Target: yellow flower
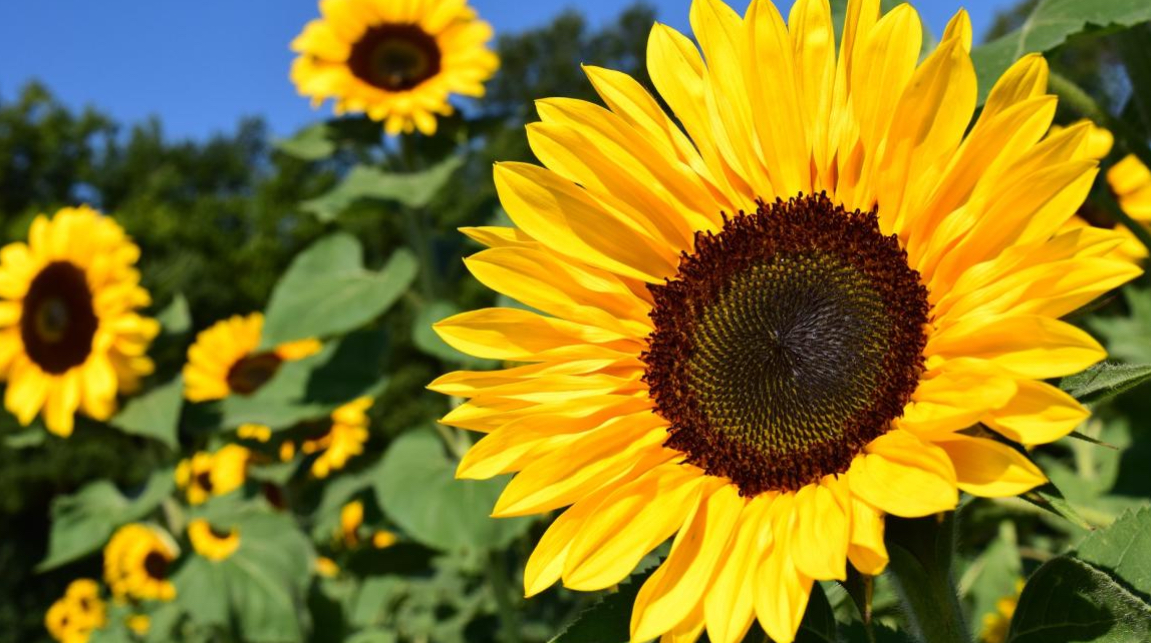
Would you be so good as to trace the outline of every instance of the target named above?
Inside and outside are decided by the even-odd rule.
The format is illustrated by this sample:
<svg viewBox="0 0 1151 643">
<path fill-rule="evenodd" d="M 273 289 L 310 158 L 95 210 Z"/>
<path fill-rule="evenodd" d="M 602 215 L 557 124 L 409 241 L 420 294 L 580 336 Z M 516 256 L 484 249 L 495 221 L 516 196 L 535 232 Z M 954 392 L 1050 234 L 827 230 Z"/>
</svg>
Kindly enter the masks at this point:
<svg viewBox="0 0 1151 643">
<path fill-rule="evenodd" d="M 347 547 L 355 547 L 359 542 L 358 530 L 362 526 L 364 517 L 364 508 L 361 501 L 355 500 L 342 507 L 340 517 L 340 528 L 337 534 L 337 538 Z"/>
<path fill-rule="evenodd" d="M 183 370 L 186 399 L 195 402 L 222 399 L 232 394 L 251 395 L 274 376 L 283 362 L 302 359 L 318 352 L 322 346 L 316 339 L 307 339 L 283 344 L 270 351 L 258 352 L 264 319 L 261 313 L 253 313 L 245 317 L 235 316 L 217 323 L 198 334 L 196 340 L 188 351 L 188 361 Z"/>
<path fill-rule="evenodd" d="M 388 0 L 322 0 L 319 5 L 323 18 L 309 22 L 290 46 L 299 55 L 291 66 L 291 78 L 301 95 L 310 96 L 315 108 L 331 97 L 337 113 L 366 113 L 371 119 L 385 123 L 386 132 L 392 135 L 417 129 L 428 136 L 436 132 L 436 115 L 450 115 L 454 110 L 448 99 L 452 94 L 475 97 L 484 95 L 484 83 L 499 67 L 498 57 L 484 46 L 492 38 L 492 30 L 464 0 L 413 0 L 401 3 Z"/>
<path fill-rule="evenodd" d="M 339 573 L 339 567 L 332 559 L 321 556 L 316 559 L 315 564 L 317 574 L 327 578 L 335 578 Z"/>
<path fill-rule="evenodd" d="M 267 426 L 255 424 L 243 424 L 237 428 L 237 437 L 241 439 L 251 440 L 262 443 L 267 443 L 271 438 L 271 429 Z"/>
<path fill-rule="evenodd" d="M 983 618 L 983 629 L 981 635 L 982 643 L 1004 643 L 1007 639 L 1012 618 L 1017 607 L 1019 598 L 1025 583 L 1022 579 L 1017 581 L 1014 594 L 1000 598 L 996 603 L 997 612 L 993 614 L 985 614 Z"/>
<path fill-rule="evenodd" d="M 169 601 L 175 598 L 175 588 L 168 579 L 168 568 L 178 555 L 176 547 L 169 536 L 156 527 L 138 523 L 133 523 L 122 527 L 115 532 L 104 550 L 104 568 L 105 580 L 116 598 Z"/>
<path fill-rule="evenodd" d="M 151 621 L 149 615 L 139 614 L 135 614 L 127 618 L 125 623 L 129 630 L 138 636 L 146 636 L 150 630 Z"/>
<path fill-rule="evenodd" d="M 194 550 L 203 557 L 213 561 L 221 561 L 230 557 L 240 547 L 240 532 L 234 528 L 226 532 L 217 531 L 207 520 L 197 519 L 190 522 L 188 528 L 188 535 Z"/>
<path fill-rule="evenodd" d="M 363 396 L 332 411 L 329 422 L 325 424 L 320 435 L 302 442 L 301 451 L 307 455 L 319 453 L 311 468 L 312 474 L 318 478 L 325 478 L 334 470 L 342 469 L 349 459 L 362 453 L 370 435 L 368 430 L 369 420 L 366 413 L 372 404 L 372 399 Z"/>
<path fill-rule="evenodd" d="M 384 549 L 392 546 L 398 542 L 398 537 L 392 532 L 385 530 L 379 530 L 374 533 L 372 539 L 372 545 L 377 549 Z"/>
<path fill-rule="evenodd" d="M 153 362 L 144 354 L 159 330 L 158 323 L 135 312 L 150 303 L 149 293 L 139 286 L 140 275 L 135 266 L 141 252 L 116 222 L 87 207 L 61 209 L 51 220 L 42 214 L 32 222 L 27 243 L 15 242 L 0 248 L 0 375 L 8 380 L 4 406 L 25 426 L 42 411 L 47 430 L 64 437 L 71 435 L 77 410 L 98 420 L 107 420 L 116 411 L 116 393 L 137 391 L 141 378 L 153 372 Z"/>
<path fill-rule="evenodd" d="M 63 596 L 50 607 L 45 616 L 45 625 L 51 636 L 62 643 L 86 643 L 92 631 L 105 626 L 107 621 L 106 605 L 100 597 L 98 584 L 92 579 L 79 579 L 70 583 Z"/>
<path fill-rule="evenodd" d="M 174 472 L 176 484 L 185 491 L 188 502 L 193 505 L 201 504 L 211 497 L 228 494 L 242 486 L 246 479 L 247 466 L 252 453 L 240 445 L 228 444 L 214 453 L 200 452 L 180 462 Z"/>
<path fill-rule="evenodd" d="M 1123 240 L 1111 231 L 1087 228 L 1057 233 L 1085 199 L 1098 168 L 1084 151 L 1088 130 L 1081 125 L 1047 137 L 1057 100 L 1046 93 L 1047 65 L 1040 55 L 1025 56 L 997 82 L 975 124 L 976 79 L 969 53 L 973 33 L 966 12 L 954 16 L 937 49 L 920 63 L 921 22 L 908 3 L 880 16 L 879 0 L 849 0 L 839 55 L 827 0 L 797 0 L 787 26 L 771 0 L 754 0 L 743 18 L 719 0 L 695 0 L 691 12 L 694 40 L 656 24 L 648 41 L 648 71 L 670 113 L 632 77 L 605 69 L 585 68 L 607 108 L 569 98 L 541 100 L 527 139 L 546 168 L 520 163 L 497 164 L 494 183 L 515 228 L 478 228 L 467 233 L 490 248 L 466 260 L 482 283 L 535 309 L 495 308 L 464 313 L 435 325 L 442 338 L 464 353 L 522 365 L 494 372 L 457 372 L 436 380 L 431 389 L 467 399 L 441 421 L 486 434 L 461 461 L 457 476 L 481 479 L 518 471 L 493 508 L 497 518 L 562 510 L 526 564 L 525 591 L 533 596 L 558 581 L 575 590 L 596 591 L 619 584 L 654 547 L 674 536 L 669 556 L 639 591 L 632 613 L 631 639 L 739 641 L 755 619 L 776 642 L 792 641 L 816 580 L 845 579 L 848 561 L 863 574 L 879 574 L 889 561 L 883 538 L 886 515 L 917 517 L 955 509 L 961 491 L 984 497 L 1014 496 L 1046 481 L 1042 472 L 1010 444 L 965 430 L 981 422 L 1007 440 L 1036 445 L 1062 438 L 1089 414 L 1086 408 L 1044 380 L 1073 374 L 1105 358 L 1105 352 L 1088 334 L 1057 319 L 1140 273 L 1136 266 L 1104 256 Z"/>
<path fill-rule="evenodd" d="M 1106 175 L 1107 182 L 1121 209 L 1140 225 L 1151 228 L 1151 172 L 1134 154 L 1129 154 L 1109 169 Z M 1095 214 L 1085 206 L 1081 213 L 1085 216 L 1074 216 L 1064 226 L 1064 231 L 1093 224 L 1114 227 L 1116 233 L 1122 237 L 1123 243 L 1111 251 L 1110 257 L 1133 262 L 1140 262 L 1148 257 L 1147 247 L 1125 226 L 1116 226 L 1110 216 L 1104 213 Z M 1102 159 L 1111 153 L 1114 140 L 1112 134 L 1106 129 L 1091 125 L 1089 121 L 1081 121 L 1091 129 L 1086 145 L 1089 158 Z M 1056 132 L 1062 128 L 1055 126 L 1052 130 Z"/>
</svg>

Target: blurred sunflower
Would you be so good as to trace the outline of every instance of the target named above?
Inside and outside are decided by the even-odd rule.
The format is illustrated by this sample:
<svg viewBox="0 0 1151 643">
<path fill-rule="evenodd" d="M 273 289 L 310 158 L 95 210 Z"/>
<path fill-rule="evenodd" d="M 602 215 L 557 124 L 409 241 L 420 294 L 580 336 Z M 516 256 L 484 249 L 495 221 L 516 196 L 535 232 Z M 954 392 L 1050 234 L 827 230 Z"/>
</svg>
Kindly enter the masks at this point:
<svg viewBox="0 0 1151 643">
<path fill-rule="evenodd" d="M 239 531 L 234 528 L 225 532 L 216 530 L 211 523 L 203 519 L 196 519 L 189 523 L 187 530 L 190 541 L 194 550 L 203 557 L 213 561 L 219 561 L 226 560 L 239 548 L 241 540 Z"/>
<path fill-rule="evenodd" d="M 340 525 L 337 535 L 337 540 L 343 545 L 350 548 L 359 545 L 359 530 L 363 523 L 364 515 L 364 509 L 362 501 L 355 500 L 346 504 L 341 508 L 340 519 Z"/>
<path fill-rule="evenodd" d="M 63 596 L 50 607 L 45 616 L 45 626 L 51 636 L 62 643 L 86 643 L 89 639 L 92 631 L 104 627 L 107 621 L 106 603 L 100 598 L 98 584 L 92 579 L 78 579 L 70 583 Z"/>
<path fill-rule="evenodd" d="M 318 433 L 300 443 L 300 451 L 306 455 L 319 453 L 311 468 L 312 474 L 318 478 L 325 478 L 334 470 L 342 469 L 349 459 L 362 453 L 370 435 L 368 430 L 369 420 L 366 413 L 373 403 L 372 398 L 362 397 L 335 409 L 331 414 L 329 421 L 323 424 Z"/>
<path fill-rule="evenodd" d="M 1019 597 L 1025 584 L 1023 578 L 1016 581 L 1015 593 L 1001 598 L 996 602 L 996 612 L 983 615 L 983 628 L 980 636 L 982 643 L 1004 643 L 1007 639 L 1011 622 L 1018 604 Z"/>
<path fill-rule="evenodd" d="M 251 452 L 242 446 L 231 444 L 224 446 L 215 453 L 199 452 L 179 463 L 174 474 L 177 485 L 185 491 L 188 502 L 193 505 L 201 504 L 213 496 L 225 495 L 241 487 L 246 480 L 247 466 L 251 457 Z"/>
<path fill-rule="evenodd" d="M 1133 154 L 1129 154 L 1109 168 L 1106 174 L 1107 183 L 1120 208 L 1138 224 L 1151 230 L 1151 171 Z M 1099 212 L 1085 203 L 1079 214 L 1065 224 L 1064 229 L 1095 225 L 1113 229 L 1125 239 L 1120 246 L 1112 251 L 1112 256 L 1134 262 L 1142 261 L 1148 257 L 1148 249 L 1129 229 L 1116 223 L 1110 214 Z M 1106 129 L 1090 125 L 1091 133 L 1088 140 L 1088 153 L 1091 158 L 1102 159 L 1111 153 L 1114 141 L 1113 135 Z"/>
<path fill-rule="evenodd" d="M 168 535 L 155 527 L 138 523 L 133 523 L 122 527 L 115 532 L 104 550 L 104 568 L 105 580 L 116 598 L 171 601 L 176 595 L 175 587 L 168 579 L 169 564 L 179 555 L 175 545 Z"/>
<path fill-rule="evenodd" d="M 977 93 L 967 13 L 954 16 L 936 50 L 920 62 L 922 23 L 907 3 L 882 16 L 878 0 L 849 0 L 839 52 L 827 0 L 798 0 L 787 27 L 771 0 L 754 0 L 743 18 L 719 0 L 695 0 L 689 16 L 703 55 L 690 38 L 657 24 L 648 43 L 648 72 L 674 118 L 637 81 L 619 72 L 586 68 L 607 109 L 579 100 L 549 99 L 536 104 L 543 122 L 528 127 L 531 148 L 547 168 L 513 162 L 497 165 L 494 178 L 503 206 L 517 227 L 468 230 L 489 248 L 466 261 L 478 280 L 534 309 L 488 309 L 464 313 L 435 325 L 449 345 L 479 357 L 526 364 L 500 371 L 452 373 L 431 384 L 432 390 L 469 399 L 441 421 L 488 434 L 463 457 L 457 476 L 478 479 L 518 471 L 497 502 L 494 516 L 518 516 L 568 508 L 544 534 L 527 564 L 524 589 L 530 597 L 560 580 L 572 590 L 601 590 L 623 581 L 650 550 L 674 535 L 669 556 L 640 589 L 632 614 L 632 640 L 694 641 L 705 629 L 713 643 L 738 642 L 756 618 L 776 642 L 793 641 L 815 580 L 845 579 L 847 562 L 866 575 L 885 569 L 884 516 L 918 517 L 955 509 L 961 491 L 984 497 L 1014 496 L 1044 482 L 1043 473 L 1008 441 L 1040 445 L 1072 432 L 1089 411 L 1044 380 L 1078 372 L 1106 357 L 1092 337 L 1058 318 L 1139 274 L 1137 266 L 1104 256 L 1123 241 L 1112 231 L 1087 228 L 1058 233 L 1086 197 L 1098 168 L 1085 152 L 1088 128 L 1079 126 L 1048 136 L 1057 100 L 1046 93 L 1047 65 L 1037 54 L 1024 57 L 999 79 L 971 130 Z"/>
<path fill-rule="evenodd" d="M 138 636 L 146 636 L 150 631 L 151 623 L 150 616 L 143 614 L 135 614 L 128 617 L 125 622 L 126 627 L 131 631 Z"/>
<path fill-rule="evenodd" d="M 222 399 L 232 394 L 250 395 L 255 392 L 274 376 L 283 362 L 299 360 L 319 352 L 322 346 L 316 339 L 307 339 L 283 344 L 270 351 L 258 351 L 264 320 L 262 313 L 253 313 L 247 316 L 235 316 L 219 322 L 199 333 L 196 340 L 188 350 L 188 361 L 183 370 L 186 399 L 195 402 Z"/>
<path fill-rule="evenodd" d="M 27 242 L 14 242 L 0 249 L 0 373 L 8 382 L 4 405 L 25 426 L 42 410 L 47 430 L 64 437 L 71 435 L 77 410 L 95 419 L 106 420 L 115 412 L 117 391 L 131 392 L 138 389 L 141 378 L 153 372 L 153 362 L 144 354 L 159 330 L 158 322 L 140 315 L 135 311 L 150 304 L 149 293 L 139 286 L 140 273 L 135 268 L 140 252 L 116 222 L 87 207 L 61 209 L 50 219 L 42 214 L 33 220 Z"/>
<path fill-rule="evenodd" d="M 319 6 L 324 18 L 308 23 L 290 47 L 301 55 L 292 63 L 291 78 L 302 95 L 310 96 L 315 107 L 328 98 L 334 99 L 336 113 L 365 113 L 373 120 L 384 122 L 388 135 L 417 130 L 429 136 L 436 132 L 436 115 L 450 115 L 454 110 L 448 99 L 453 94 L 480 98 L 484 93 L 483 83 L 499 68 L 499 58 L 485 47 L 494 32 L 464 0 L 411 0 L 403 3 L 386 0 L 323 0 Z"/>
</svg>

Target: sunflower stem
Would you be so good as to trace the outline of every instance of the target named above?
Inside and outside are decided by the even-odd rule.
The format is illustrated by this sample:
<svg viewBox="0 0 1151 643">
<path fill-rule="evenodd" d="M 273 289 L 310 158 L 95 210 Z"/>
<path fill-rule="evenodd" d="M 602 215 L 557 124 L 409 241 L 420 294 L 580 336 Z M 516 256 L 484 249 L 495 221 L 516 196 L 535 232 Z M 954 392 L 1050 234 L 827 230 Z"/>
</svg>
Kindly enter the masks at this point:
<svg viewBox="0 0 1151 643">
<path fill-rule="evenodd" d="M 920 640 L 936 643 L 971 643 L 972 639 L 956 590 L 951 568 L 954 545 L 954 511 L 944 514 L 917 519 L 901 519 L 889 517 L 887 521 L 887 543 L 890 559 L 889 567 L 908 613 L 913 630 Z"/>
<path fill-rule="evenodd" d="M 427 302 L 436 301 L 438 288 L 430 235 L 426 225 L 426 212 L 421 208 L 404 207 L 401 212 L 405 220 L 408 245 L 415 251 L 419 265 L 419 279 L 421 293 Z M 414 144 L 410 134 L 400 134 L 398 153 L 396 160 L 403 173 L 411 173 L 418 170 Z"/>
<path fill-rule="evenodd" d="M 500 553 L 493 551 L 489 556 L 487 568 L 489 582 L 497 604 L 497 611 L 501 627 L 501 640 L 505 643 L 520 643 L 519 621 L 516 609 L 512 602 L 512 589 L 508 577 L 505 563 Z"/>
</svg>

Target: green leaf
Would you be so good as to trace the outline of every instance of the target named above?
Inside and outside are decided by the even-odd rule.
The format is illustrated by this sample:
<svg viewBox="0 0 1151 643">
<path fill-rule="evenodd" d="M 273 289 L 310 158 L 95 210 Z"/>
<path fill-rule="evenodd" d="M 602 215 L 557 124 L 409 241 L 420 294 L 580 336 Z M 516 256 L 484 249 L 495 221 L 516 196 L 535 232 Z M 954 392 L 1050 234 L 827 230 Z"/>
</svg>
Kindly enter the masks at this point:
<svg viewBox="0 0 1151 643">
<path fill-rule="evenodd" d="M 1015 524 L 1009 521 L 1003 521 L 999 526 L 999 535 L 972 563 L 965 572 L 960 582 L 960 592 L 972 605 L 972 621 L 980 624 L 985 615 L 999 612 L 996 605 L 1000 599 L 1017 594 L 1017 582 L 1023 578 L 1022 562 L 1019 555 Z"/>
<path fill-rule="evenodd" d="M 618 585 L 618 590 L 606 595 L 593 605 L 585 610 L 557 636 L 548 643 L 627 643 L 630 639 L 629 631 L 632 608 L 641 587 L 654 571 L 653 568 L 632 575 L 629 579 Z"/>
<path fill-rule="evenodd" d="M 269 381 L 255 393 L 249 396 L 233 395 L 215 405 L 199 405 L 199 424 L 211 428 L 231 429 L 245 423 L 261 424 L 276 430 L 290 427 L 302 421 L 325 416 L 337 407 L 359 396 L 376 397 L 383 391 L 387 383 L 382 364 L 388 348 L 387 337 L 382 332 L 361 331 L 327 343 L 320 353 L 298 361 L 285 363 Z"/>
<path fill-rule="evenodd" d="M 347 332 L 360 327 L 381 315 L 408 289 L 416 275 L 417 263 L 415 256 L 405 248 L 396 251 L 381 271 L 376 272 L 364 269 L 361 243 L 347 233 L 336 233 L 321 239 L 297 256 L 273 290 L 266 313 L 262 340 L 264 349 L 289 341 L 315 337 L 322 338 Z"/>
<path fill-rule="evenodd" d="M 46 442 L 48 434 L 44 427 L 36 425 L 5 436 L 3 438 L 3 444 L 5 448 L 15 450 L 38 447 Z"/>
<path fill-rule="evenodd" d="M 1084 529 L 1092 529 L 1093 525 L 1086 521 L 1065 498 L 1061 490 L 1054 483 L 1050 482 L 1020 495 L 1022 499 L 1036 506 L 1046 510 Z"/>
<path fill-rule="evenodd" d="M 155 439 L 172 449 L 176 449 L 181 411 L 183 404 L 183 385 L 182 378 L 178 376 L 171 381 L 156 387 L 144 394 L 131 398 L 122 410 L 110 420 L 110 424 L 126 433 Z"/>
<path fill-rule="evenodd" d="M 424 208 L 437 193 L 445 187 L 453 174 L 463 163 L 463 157 L 454 155 L 423 171 L 407 174 L 390 174 L 375 168 L 361 165 L 353 168 L 345 179 L 331 191 L 317 198 L 305 202 L 300 206 L 304 210 L 312 213 L 322 222 L 332 221 L 347 208 L 359 200 L 372 199 L 399 203 L 412 208 Z"/>
<path fill-rule="evenodd" d="M 980 105 L 996 81 L 1016 61 L 1027 53 L 1044 53 L 1066 42 L 1068 38 L 1092 27 L 1105 28 L 1118 28 L 1129 27 L 1151 19 L 1151 4 L 1144 0 L 1040 0 L 1021 28 L 972 50 L 972 58 L 978 73 Z"/>
<path fill-rule="evenodd" d="M 1111 643 L 1135 643 L 1151 640 L 1151 508 L 1146 507 L 1126 513 L 1109 527 L 1090 534 L 1080 543 L 1074 557 L 1062 556 L 1046 563 L 1030 578 L 1022 594 L 1012 622 L 1009 638 L 1010 643 L 1035 643 L 1059 640 L 1092 641 Z"/>
<path fill-rule="evenodd" d="M 282 139 L 275 142 L 276 149 L 289 155 L 303 160 L 312 161 L 321 160 L 330 156 L 336 151 L 337 146 L 331 139 L 331 130 L 326 123 L 318 123 L 302 129 L 290 138 Z"/>
<path fill-rule="evenodd" d="M 413 322 L 412 331 L 412 339 L 417 348 L 426 354 L 451 363 L 460 363 L 472 359 L 453 348 L 441 339 L 432 328 L 433 324 L 461 312 L 454 304 L 444 301 L 437 301 L 424 306 L 419 312 Z"/>
<path fill-rule="evenodd" d="M 1059 387 L 1084 405 L 1094 406 L 1118 396 L 1151 380 L 1151 364 L 1122 364 L 1105 362 L 1096 365 L 1078 374 L 1063 378 Z"/>
<path fill-rule="evenodd" d="M 504 547 L 524 532 L 531 523 L 529 518 L 491 519 L 490 513 L 507 480 L 506 476 L 484 481 L 456 480 L 454 474 L 456 463 L 448 457 L 438 437 L 427 430 L 404 434 L 393 443 L 384 457 L 375 481 L 377 498 L 386 514 L 414 539 L 431 547 L 443 550 L 472 550 Z"/>
<path fill-rule="evenodd" d="M 161 324 L 162 332 L 168 335 L 181 335 L 186 333 L 192 328 L 192 320 L 189 306 L 186 298 L 178 292 L 169 305 L 158 313 L 156 319 Z"/>
<path fill-rule="evenodd" d="M 1151 24 L 1143 24 L 1116 35 L 1115 42 L 1132 87 L 1132 103 L 1142 125 L 1142 130 L 1146 132 L 1151 131 L 1151 49 L 1147 45 L 1151 36 Z"/>
<path fill-rule="evenodd" d="M 218 517 L 213 523 L 222 528 L 236 527 L 240 535 L 240 546 L 233 555 L 222 561 L 212 561 L 193 554 L 172 578 L 177 590 L 177 601 L 183 606 L 193 621 L 206 625 L 232 624 L 240 634 L 240 639 L 252 643 L 286 643 L 302 641 L 309 625 L 306 621 L 305 597 L 314 561 L 314 554 L 309 542 L 288 517 L 247 508 L 240 510 L 231 521 L 223 521 Z"/>
<path fill-rule="evenodd" d="M 862 622 L 856 621 L 843 628 L 841 640 L 845 643 L 917 643 L 909 635 L 877 622 L 872 624 L 870 636 Z"/>
<path fill-rule="evenodd" d="M 124 495 L 109 480 L 101 480 L 88 484 L 73 495 L 58 496 L 51 505 L 52 522 L 47 557 L 37 565 L 37 571 L 46 571 L 76 560 L 100 549 L 106 542 L 116 528 L 124 524 L 142 519 L 156 509 L 164 499 L 170 495 L 174 487 L 173 471 L 166 467 L 153 473 L 144 487 L 131 496 Z"/>
<path fill-rule="evenodd" d="M 1054 641 L 1093 641 L 1097 643 L 1144 643 L 1151 639 L 1151 607 L 1125 589 L 1107 574 L 1092 566 L 1068 556 L 1062 556 L 1047 562 L 1030 578 L 1021 596 L 1013 618 L 1007 643 L 1050 643 Z"/>
</svg>

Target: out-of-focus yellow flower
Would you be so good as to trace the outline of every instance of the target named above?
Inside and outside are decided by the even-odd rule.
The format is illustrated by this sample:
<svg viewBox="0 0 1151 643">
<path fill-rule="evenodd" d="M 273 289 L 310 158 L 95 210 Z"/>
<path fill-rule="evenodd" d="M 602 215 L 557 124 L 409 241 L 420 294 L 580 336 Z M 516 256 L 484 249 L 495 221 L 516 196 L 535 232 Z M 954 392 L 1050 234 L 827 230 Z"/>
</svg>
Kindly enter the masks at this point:
<svg viewBox="0 0 1151 643">
<path fill-rule="evenodd" d="M 339 566 L 330 558 L 321 556 L 316 558 L 315 565 L 316 571 L 318 575 L 328 578 L 335 578 L 339 573 Z"/>
<path fill-rule="evenodd" d="M 138 636 L 145 636 L 149 633 L 151 624 L 150 617 L 144 614 L 136 614 L 128 617 L 125 622 L 128 629 Z"/>
<path fill-rule="evenodd" d="M 70 583 L 63 596 L 50 607 L 45 616 L 45 625 L 51 636 L 62 643 L 86 643 L 92 631 L 105 626 L 107 621 L 106 604 L 100 597 L 98 584 L 92 579 L 79 579 Z"/>
<path fill-rule="evenodd" d="M 77 411 L 99 420 L 109 419 L 117 408 L 116 393 L 137 391 L 141 378 L 153 372 L 153 363 L 146 355 L 147 348 L 159 331 L 159 323 L 136 312 L 151 303 L 150 294 L 139 285 L 140 275 L 135 266 L 141 252 L 115 221 L 88 207 L 62 209 L 51 218 L 41 215 L 34 219 L 26 242 L 15 242 L 0 248 L 0 376 L 8 381 L 4 405 L 25 426 L 41 413 L 48 431 L 67 438 L 72 432 Z"/>
<path fill-rule="evenodd" d="M 325 478 L 334 470 L 342 469 L 349 459 L 362 453 L 369 436 L 369 421 L 366 411 L 372 406 L 372 399 L 363 396 L 333 411 L 328 422 L 320 435 L 306 440 L 301 444 L 301 451 L 308 455 L 319 453 L 311 468 L 312 474 L 318 478 Z"/>
<path fill-rule="evenodd" d="M 197 519 L 190 522 L 188 528 L 188 535 L 194 550 L 203 557 L 213 561 L 221 561 L 230 557 L 240 546 L 241 541 L 239 530 L 234 528 L 224 532 L 217 531 L 209 521 L 202 519 Z"/>
<path fill-rule="evenodd" d="M 1019 598 L 1025 583 L 1023 579 L 1017 580 L 1014 594 L 1002 597 L 996 603 L 996 612 L 983 615 L 983 629 L 981 635 L 982 643 L 1002 643 L 1006 641 L 1012 619 L 1018 604 Z"/>
<path fill-rule="evenodd" d="M 324 18 L 309 22 L 290 47 L 300 54 L 291 67 L 291 78 L 302 95 L 309 96 L 316 107 L 329 98 L 334 100 L 336 113 L 365 113 L 374 120 L 384 122 L 388 135 L 417 130 L 429 136 L 436 132 L 436 115 L 449 115 L 454 110 L 448 99 L 453 94 L 476 97 L 484 95 L 484 82 L 498 69 L 500 59 L 484 45 L 492 36 L 492 30 L 464 0 L 409 0 L 405 2 L 388 2 L 377 0 L 326 0 L 319 5 Z"/>
<path fill-rule="evenodd" d="M 225 495 L 241 487 L 246 479 L 247 466 L 252 453 L 243 446 L 228 444 L 214 453 L 200 452 L 180 462 L 175 471 L 175 480 L 178 486 L 185 491 L 188 502 L 193 505 L 201 504 L 213 496 Z"/>
<path fill-rule="evenodd" d="M 397 536 L 393 532 L 385 530 L 379 530 L 374 533 L 372 537 L 372 546 L 378 549 L 384 549 L 393 546 L 398 540 Z"/>
<path fill-rule="evenodd" d="M 364 515 L 364 507 L 362 501 L 357 500 L 348 503 L 341 509 L 340 520 L 340 526 L 338 534 L 338 539 L 346 546 L 350 548 L 359 544 L 359 536 L 358 532 L 363 523 Z"/>
<path fill-rule="evenodd" d="M 143 600 L 172 600 L 176 594 L 175 586 L 167 579 L 169 566 L 179 553 L 170 536 L 154 526 L 137 523 L 122 526 L 115 532 L 104 550 L 104 569 L 105 579 L 114 596 L 119 599 L 127 598 Z"/>
<path fill-rule="evenodd" d="M 251 440 L 262 443 L 266 443 L 270 440 L 272 432 L 270 428 L 264 425 L 252 424 L 242 424 L 237 429 L 237 438 Z"/>
<path fill-rule="evenodd" d="M 284 362 L 302 359 L 318 352 L 323 347 L 318 340 L 308 339 L 282 344 L 270 351 L 258 352 L 264 319 L 262 313 L 253 313 L 247 316 L 235 316 L 219 322 L 199 333 L 195 341 L 188 351 L 188 361 L 183 370 L 186 399 L 195 402 L 222 399 L 232 394 L 251 395 L 272 378 Z"/>
</svg>

